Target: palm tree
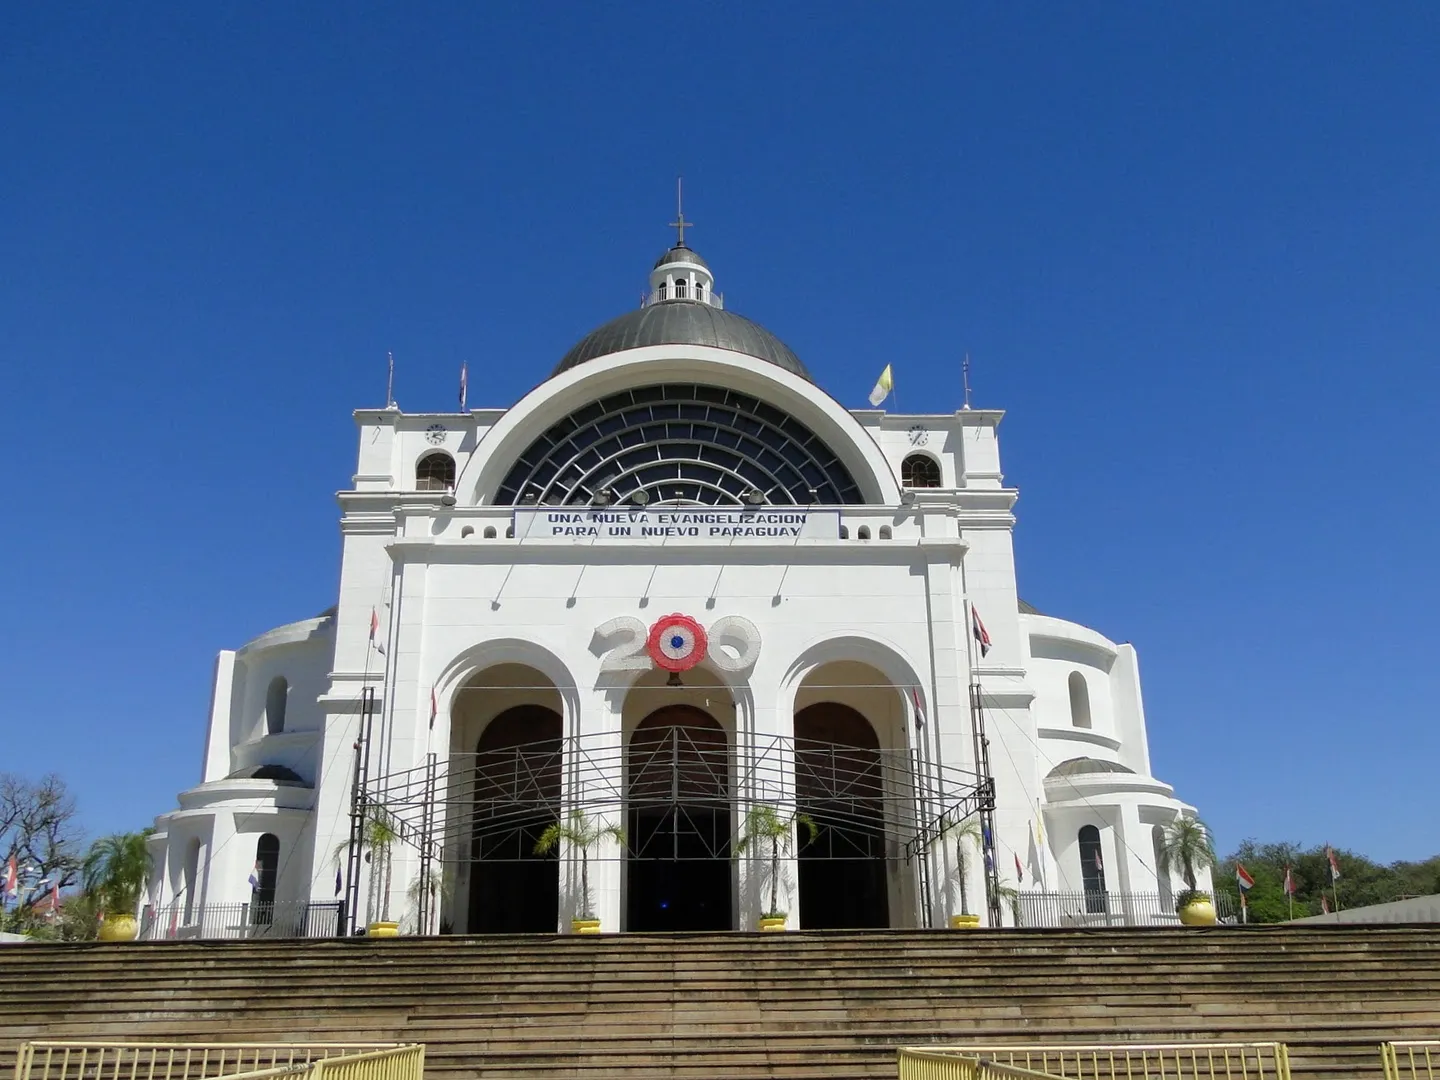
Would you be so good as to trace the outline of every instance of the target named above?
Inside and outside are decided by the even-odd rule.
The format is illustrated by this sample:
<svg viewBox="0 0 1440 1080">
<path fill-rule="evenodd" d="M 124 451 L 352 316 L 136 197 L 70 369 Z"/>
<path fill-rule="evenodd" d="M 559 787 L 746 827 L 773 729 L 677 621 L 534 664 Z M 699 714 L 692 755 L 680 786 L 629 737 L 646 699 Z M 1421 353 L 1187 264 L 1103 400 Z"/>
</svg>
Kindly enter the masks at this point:
<svg viewBox="0 0 1440 1080">
<path fill-rule="evenodd" d="M 139 832 L 113 834 L 96 840 L 90 847 L 83 864 L 84 886 L 87 892 L 96 897 L 107 914 L 134 914 L 152 870 L 152 862 L 147 841 L 155 829 L 148 828 Z"/>
<path fill-rule="evenodd" d="M 960 897 L 960 914 L 969 915 L 967 881 L 970 862 L 970 851 L 981 848 L 983 837 L 979 818 L 971 817 L 952 825 L 948 831 L 955 840 L 956 866 L 954 877 L 958 885 Z"/>
<path fill-rule="evenodd" d="M 1198 894 L 1197 871 L 1213 868 L 1217 862 L 1211 830 L 1197 818 L 1189 815 L 1180 815 L 1163 828 L 1160 851 L 1169 865 L 1180 867 L 1187 889 L 1176 899 L 1177 910 L 1189 904 Z"/>
<path fill-rule="evenodd" d="M 805 827 L 809 841 L 813 841 L 819 831 L 810 817 L 798 811 L 788 817 L 783 815 L 773 804 L 759 802 L 749 810 L 735 848 L 737 854 L 760 845 L 768 844 L 770 865 L 770 903 L 764 918 L 781 918 L 785 915 L 778 910 L 778 887 L 780 875 L 780 857 L 783 852 L 788 853 L 793 847 L 792 826 Z"/>
<path fill-rule="evenodd" d="M 545 855 L 555 849 L 562 841 L 579 851 L 581 860 L 581 918 L 587 920 L 595 919 L 588 882 L 588 850 L 602 839 L 609 837 L 623 847 L 626 843 L 625 833 L 620 826 L 608 824 L 600 820 L 592 821 L 582 809 L 576 808 L 570 811 L 567 820 L 554 822 L 545 829 L 535 843 L 534 854 Z"/>
<path fill-rule="evenodd" d="M 362 852 L 368 852 L 372 867 L 367 898 L 367 919 L 380 906 L 380 921 L 388 922 L 392 872 L 391 850 L 402 837 L 401 825 L 394 815 L 380 803 L 366 802 L 363 807 L 360 846 Z M 332 855 L 337 863 L 348 855 L 349 839 L 337 843 Z"/>
</svg>

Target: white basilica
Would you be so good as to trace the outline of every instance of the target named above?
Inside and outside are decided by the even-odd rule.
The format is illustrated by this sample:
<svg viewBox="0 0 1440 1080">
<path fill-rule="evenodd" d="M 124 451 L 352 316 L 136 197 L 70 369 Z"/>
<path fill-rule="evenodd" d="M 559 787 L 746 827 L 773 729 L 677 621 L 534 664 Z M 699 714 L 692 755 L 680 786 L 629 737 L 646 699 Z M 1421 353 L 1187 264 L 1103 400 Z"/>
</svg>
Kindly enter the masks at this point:
<svg viewBox="0 0 1440 1080">
<path fill-rule="evenodd" d="M 343 552 L 337 605 L 218 654 L 201 781 L 156 821 L 146 936 L 206 936 L 287 916 L 292 933 L 352 932 L 378 920 L 400 922 L 403 933 L 554 932 L 590 916 L 606 931 L 753 929 L 762 916 L 783 917 L 790 928 L 943 927 L 964 908 L 990 923 L 1041 925 L 1173 920 L 1172 877 L 1158 851 L 1160 828 L 1189 809 L 1152 773 L 1135 649 L 1020 601 L 1011 539 L 1017 493 L 1000 471 L 998 410 L 908 415 L 842 408 L 774 333 L 726 309 L 705 261 L 682 240 L 652 268 L 648 300 L 579 340 L 538 386 L 509 408 L 412 415 L 392 406 L 356 412 L 359 453 L 352 487 L 339 495 Z M 596 840 L 535 850 L 544 830 L 579 811 Z"/>
</svg>

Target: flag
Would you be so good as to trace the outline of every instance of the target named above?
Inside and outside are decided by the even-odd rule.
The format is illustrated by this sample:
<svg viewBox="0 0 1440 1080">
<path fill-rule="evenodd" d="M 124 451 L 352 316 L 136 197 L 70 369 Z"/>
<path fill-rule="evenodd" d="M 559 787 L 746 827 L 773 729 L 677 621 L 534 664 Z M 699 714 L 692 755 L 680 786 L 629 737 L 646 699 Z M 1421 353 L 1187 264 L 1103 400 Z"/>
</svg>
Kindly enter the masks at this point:
<svg viewBox="0 0 1440 1080">
<path fill-rule="evenodd" d="M 917 730 L 923 730 L 925 723 L 925 717 L 923 705 L 919 695 L 918 687 L 911 687 L 911 694 L 915 712 L 915 725 Z"/>
<path fill-rule="evenodd" d="M 1322 893 L 1321 897 L 1322 913 L 1329 914 L 1331 910 L 1328 897 Z"/>
<path fill-rule="evenodd" d="M 1015 868 L 1017 877 L 1017 883 L 1023 883 L 1024 877 L 1022 866 L 1017 852 L 1014 857 Z"/>
<path fill-rule="evenodd" d="M 50 913 L 49 913 L 51 920 L 58 916 L 60 901 L 58 879 L 52 887 Z"/>
<path fill-rule="evenodd" d="M 1254 885 L 1254 879 L 1243 866 L 1243 865 L 1237 862 L 1235 868 L 1237 883 L 1243 897 Z"/>
<path fill-rule="evenodd" d="M 258 860 L 252 867 L 248 880 L 253 892 L 260 888 L 260 882 L 261 870 Z"/>
<path fill-rule="evenodd" d="M 893 377 L 891 365 L 887 364 L 878 379 L 869 396 L 871 406 L 878 407 L 893 390 Z"/>
<path fill-rule="evenodd" d="M 1286 895 L 1293 897 L 1296 892 L 1296 887 L 1291 867 L 1287 865 L 1285 871 L 1283 890 Z"/>
<path fill-rule="evenodd" d="M 462 363 L 459 385 L 459 408 L 462 413 L 467 412 L 468 372 L 468 361 Z"/>
<path fill-rule="evenodd" d="M 1332 884 L 1340 879 L 1341 873 L 1336 854 L 1332 848 L 1327 845 L 1326 850 L 1326 855 L 1329 865 L 1330 875 Z"/>
<path fill-rule="evenodd" d="M 378 614 L 375 608 L 372 607 L 372 617 L 370 622 L 369 639 L 373 643 L 376 639 L 379 626 Z"/>
<path fill-rule="evenodd" d="M 18 898 L 18 875 L 16 859 L 13 855 L 9 858 L 6 868 L 4 880 L 4 896 L 13 899 Z"/>
<path fill-rule="evenodd" d="M 981 830 L 982 847 L 984 858 L 985 872 L 989 872 L 995 869 L 993 857 L 993 837 L 988 827 L 982 823 Z"/>
<path fill-rule="evenodd" d="M 1103 865 L 1101 853 L 1097 848 L 1094 859 L 1095 869 L 1097 873 L 1103 873 Z"/>
<path fill-rule="evenodd" d="M 991 640 L 974 604 L 970 607 L 972 619 L 972 634 L 979 648 L 981 659 L 987 655 L 991 647 Z"/>
<path fill-rule="evenodd" d="M 1036 839 L 1039 846 L 1044 846 L 1045 840 L 1043 822 L 1043 810 L 1037 801 L 1037 812 L 1034 823 Z"/>
<path fill-rule="evenodd" d="M 430 694 L 430 702 L 431 708 L 429 722 L 430 729 L 433 730 L 434 723 L 438 712 L 438 708 L 435 688 L 432 686 Z"/>
<path fill-rule="evenodd" d="M 335 896 L 340 896 L 343 890 L 343 886 L 342 875 L 340 867 L 337 864 L 335 875 Z"/>
</svg>

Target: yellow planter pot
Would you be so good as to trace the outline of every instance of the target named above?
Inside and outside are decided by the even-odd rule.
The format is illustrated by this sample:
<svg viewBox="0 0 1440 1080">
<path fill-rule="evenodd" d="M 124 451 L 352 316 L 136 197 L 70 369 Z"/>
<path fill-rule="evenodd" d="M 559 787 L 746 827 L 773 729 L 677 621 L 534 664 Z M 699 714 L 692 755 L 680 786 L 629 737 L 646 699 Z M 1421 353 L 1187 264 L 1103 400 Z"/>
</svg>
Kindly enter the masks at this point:
<svg viewBox="0 0 1440 1080">
<path fill-rule="evenodd" d="M 572 919 L 572 932 L 578 934 L 600 934 L 601 922 L 599 919 Z"/>
<path fill-rule="evenodd" d="M 980 924 L 980 916 L 973 914 L 957 914 L 949 916 L 949 924 L 951 929 L 971 929 L 978 928 Z"/>
<path fill-rule="evenodd" d="M 763 917 L 758 920 L 758 930 L 770 932 L 783 931 L 786 929 L 787 919 L 782 916 L 780 917 Z"/>
<path fill-rule="evenodd" d="M 134 916 L 130 914 L 106 914 L 97 932 L 97 936 L 100 941 L 111 942 L 121 942 L 134 940 L 138 933 L 138 925 Z"/>
<path fill-rule="evenodd" d="M 1188 926 L 1212 926 L 1217 924 L 1216 912 L 1212 900 L 1207 897 L 1192 900 L 1179 909 L 1178 914 L 1182 924 Z"/>
<path fill-rule="evenodd" d="M 398 922 L 378 921 L 370 923 L 367 929 L 368 936 L 390 938 L 399 936 Z"/>
</svg>

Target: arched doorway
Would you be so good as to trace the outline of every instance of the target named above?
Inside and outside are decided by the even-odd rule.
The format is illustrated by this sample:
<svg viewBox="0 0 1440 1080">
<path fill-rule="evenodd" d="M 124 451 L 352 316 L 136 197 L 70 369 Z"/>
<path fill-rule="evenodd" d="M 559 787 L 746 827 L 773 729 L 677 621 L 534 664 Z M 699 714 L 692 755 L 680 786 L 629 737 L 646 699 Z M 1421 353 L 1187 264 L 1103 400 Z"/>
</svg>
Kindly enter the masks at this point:
<svg viewBox="0 0 1440 1080">
<path fill-rule="evenodd" d="M 562 719 L 555 711 L 539 704 L 516 705 L 498 714 L 485 728 L 477 744 L 474 772 L 474 825 L 470 856 L 473 861 L 467 928 L 476 933 L 551 933 L 557 929 L 559 870 L 556 854 L 536 855 L 533 848 L 541 832 L 561 814 Z"/>
<path fill-rule="evenodd" d="M 627 756 L 626 801 L 627 808 L 626 929 L 634 931 L 724 930 L 732 928 L 730 765 L 730 749 L 725 731 L 710 714 L 689 705 L 668 705 L 647 715 L 631 735 Z"/>
<path fill-rule="evenodd" d="M 883 830 L 884 813 L 882 768 L 879 738 L 869 721 L 854 708 L 835 702 L 820 702 L 801 709 L 794 717 L 797 806 L 816 824 L 815 837 L 809 840 L 802 831 L 797 852 L 800 926 L 805 929 L 882 928 L 890 926 Z"/>
</svg>

